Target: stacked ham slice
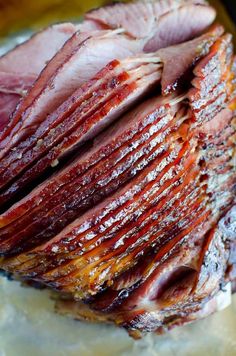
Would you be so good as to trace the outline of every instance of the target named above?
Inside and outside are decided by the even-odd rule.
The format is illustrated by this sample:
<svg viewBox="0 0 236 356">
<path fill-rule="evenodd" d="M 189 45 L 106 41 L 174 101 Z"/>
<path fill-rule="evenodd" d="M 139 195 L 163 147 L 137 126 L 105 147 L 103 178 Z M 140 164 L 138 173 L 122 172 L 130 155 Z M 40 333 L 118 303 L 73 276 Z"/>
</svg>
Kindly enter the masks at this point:
<svg viewBox="0 0 236 356">
<path fill-rule="evenodd" d="M 57 290 L 63 298 L 57 305 L 75 316 L 89 320 L 111 321 L 126 328 L 135 336 L 144 331 L 162 332 L 171 328 L 206 316 L 219 309 L 219 298 L 222 290 L 234 288 L 236 276 L 235 246 L 236 242 L 235 170 L 236 148 L 236 61 L 233 53 L 232 38 L 220 25 L 212 25 L 216 13 L 204 0 L 155 0 L 125 4 L 118 4 L 91 11 L 80 25 L 63 24 L 54 26 L 39 33 L 1 58 L 0 65 L 0 267 L 18 278 L 28 281 L 34 281 Z M 50 37 L 51 46 L 46 45 Z"/>
</svg>

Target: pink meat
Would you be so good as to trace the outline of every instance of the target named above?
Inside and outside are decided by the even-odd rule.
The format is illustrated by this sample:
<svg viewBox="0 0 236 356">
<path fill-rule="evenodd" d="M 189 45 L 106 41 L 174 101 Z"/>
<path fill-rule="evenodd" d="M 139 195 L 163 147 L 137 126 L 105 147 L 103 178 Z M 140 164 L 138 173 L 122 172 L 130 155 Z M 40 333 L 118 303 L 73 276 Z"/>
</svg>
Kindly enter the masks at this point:
<svg viewBox="0 0 236 356">
<path fill-rule="evenodd" d="M 206 2 L 197 0 L 181 0 L 183 1 L 172 0 L 162 1 L 148 1 L 144 2 L 140 1 L 126 4 L 120 3 L 94 10 L 86 14 L 86 19 L 102 25 L 106 28 L 108 27 L 113 29 L 122 28 L 130 35 L 135 38 L 144 38 L 148 39 L 145 50 L 149 52 L 155 50 L 191 39 L 200 34 L 214 21 L 216 14 L 214 9 L 206 4 Z"/>
<path fill-rule="evenodd" d="M 33 132 L 42 121 L 77 89 L 85 82 L 90 79 L 104 66 L 110 61 L 114 59 L 118 59 L 127 57 L 141 51 L 142 46 L 141 42 L 134 41 L 124 36 L 120 36 L 115 33 L 108 31 L 103 32 L 96 32 L 92 35 L 89 33 L 76 33 L 67 41 L 63 47 L 49 63 L 42 72 L 25 99 L 20 104 L 13 116 L 10 125 L 0 138 L 1 157 L 17 142 L 25 136 Z"/>
<path fill-rule="evenodd" d="M 54 25 L 32 36 L 30 39 L 19 45 L 9 52 L 0 58 L 0 134 L 8 123 L 9 119 L 20 99 L 25 96 L 26 92 L 32 85 L 46 64 L 72 35 L 76 30 L 76 26 L 69 23 Z M 46 46 L 44 45 L 50 38 L 50 46 Z"/>
</svg>

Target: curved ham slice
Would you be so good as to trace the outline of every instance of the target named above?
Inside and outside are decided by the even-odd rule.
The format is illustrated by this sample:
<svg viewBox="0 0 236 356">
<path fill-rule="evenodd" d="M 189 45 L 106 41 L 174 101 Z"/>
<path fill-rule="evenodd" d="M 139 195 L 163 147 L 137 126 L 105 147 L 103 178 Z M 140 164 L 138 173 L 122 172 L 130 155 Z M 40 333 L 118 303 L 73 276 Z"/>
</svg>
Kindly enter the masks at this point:
<svg viewBox="0 0 236 356">
<path fill-rule="evenodd" d="M 180 79 L 191 69 L 198 60 L 207 54 L 212 46 L 220 36 L 224 33 L 224 29 L 220 26 L 216 25 L 211 28 L 208 32 L 201 36 L 196 38 L 191 41 L 184 42 L 183 44 L 172 46 L 158 50 L 157 53 L 164 65 L 162 76 L 162 81 L 161 83 L 163 96 L 174 90 L 177 86 Z"/>
<path fill-rule="evenodd" d="M 47 28 L 37 33 L 27 40 L 21 44 L 17 46 L 12 50 L 4 55 L 0 59 L 0 72 L 24 74 L 25 75 L 38 75 L 45 66 L 50 59 L 57 53 L 64 44 L 73 34 L 76 31 L 77 27 L 70 23 L 61 23 L 63 24 L 54 25 Z M 50 38 L 50 46 L 45 45 Z"/>
<path fill-rule="evenodd" d="M 11 114 L 12 114 L 20 100 L 32 85 L 46 64 L 72 35 L 77 30 L 75 25 L 68 23 L 60 24 L 49 27 L 34 35 L 29 39 L 12 50 L 0 58 L 0 134 L 8 123 Z M 45 45 L 50 38 L 50 46 L 45 46 Z"/>
<path fill-rule="evenodd" d="M 200 34 L 214 21 L 216 14 L 214 9 L 205 2 L 200 0 L 196 0 L 182 1 L 172 0 L 170 1 L 149 1 L 143 2 L 139 1 L 134 3 L 124 4 L 116 4 L 91 11 L 85 15 L 85 19 L 89 20 L 102 25 L 106 28 L 111 28 L 113 29 L 122 28 L 130 35 L 135 38 L 144 38 L 149 39 L 145 47 L 146 52 L 152 52 L 165 47 L 191 39 Z"/>
</svg>

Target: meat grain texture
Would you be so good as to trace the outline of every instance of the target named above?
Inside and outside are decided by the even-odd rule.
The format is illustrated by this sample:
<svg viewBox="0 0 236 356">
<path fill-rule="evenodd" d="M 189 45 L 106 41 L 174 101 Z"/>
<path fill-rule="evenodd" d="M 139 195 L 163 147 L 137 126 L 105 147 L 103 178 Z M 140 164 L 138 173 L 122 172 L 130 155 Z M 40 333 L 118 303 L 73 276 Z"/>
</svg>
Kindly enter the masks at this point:
<svg viewBox="0 0 236 356">
<path fill-rule="evenodd" d="M 62 24 L 45 29 L 0 58 L 0 267 L 17 278 L 57 290 L 60 296 L 59 308 L 79 318 L 92 321 L 111 322 L 127 329 L 132 336 L 137 337 L 146 331 L 162 332 L 207 316 L 218 310 L 223 289 L 235 290 L 236 272 L 236 212 L 235 197 L 236 177 L 235 170 L 236 146 L 236 62 L 233 51 L 232 38 L 220 24 L 213 24 L 216 14 L 214 9 L 202 0 L 155 0 L 125 4 L 121 3 L 94 10 L 85 15 L 84 20 L 80 25 Z M 43 44 L 50 39 L 50 49 Z"/>
</svg>

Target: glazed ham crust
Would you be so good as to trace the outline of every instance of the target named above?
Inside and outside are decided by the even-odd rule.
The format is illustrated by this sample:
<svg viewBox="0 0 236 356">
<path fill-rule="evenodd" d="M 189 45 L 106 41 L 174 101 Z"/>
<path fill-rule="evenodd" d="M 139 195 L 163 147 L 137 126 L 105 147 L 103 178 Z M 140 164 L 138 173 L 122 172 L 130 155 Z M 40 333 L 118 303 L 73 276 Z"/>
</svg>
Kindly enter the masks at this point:
<svg viewBox="0 0 236 356">
<path fill-rule="evenodd" d="M 89 12 L 80 25 L 56 25 L 41 32 L 0 59 L 0 126 L 3 130 L 0 136 L 0 267 L 18 278 L 57 290 L 62 299 L 58 303 L 58 309 L 75 317 L 93 321 L 113 322 L 125 328 L 135 337 L 146 331 L 162 332 L 206 316 L 217 310 L 219 297 L 224 289 L 234 289 L 236 276 L 235 250 L 236 234 L 235 194 L 236 126 L 236 68 L 231 35 L 219 24 L 211 25 L 215 18 L 215 10 L 202 0 L 151 0 L 109 6 Z M 53 44 L 47 52 L 42 45 L 50 35 Z M 31 50 L 36 57 L 31 67 L 26 60 Z M 21 60 L 23 69 L 20 74 L 15 68 Z"/>
</svg>

